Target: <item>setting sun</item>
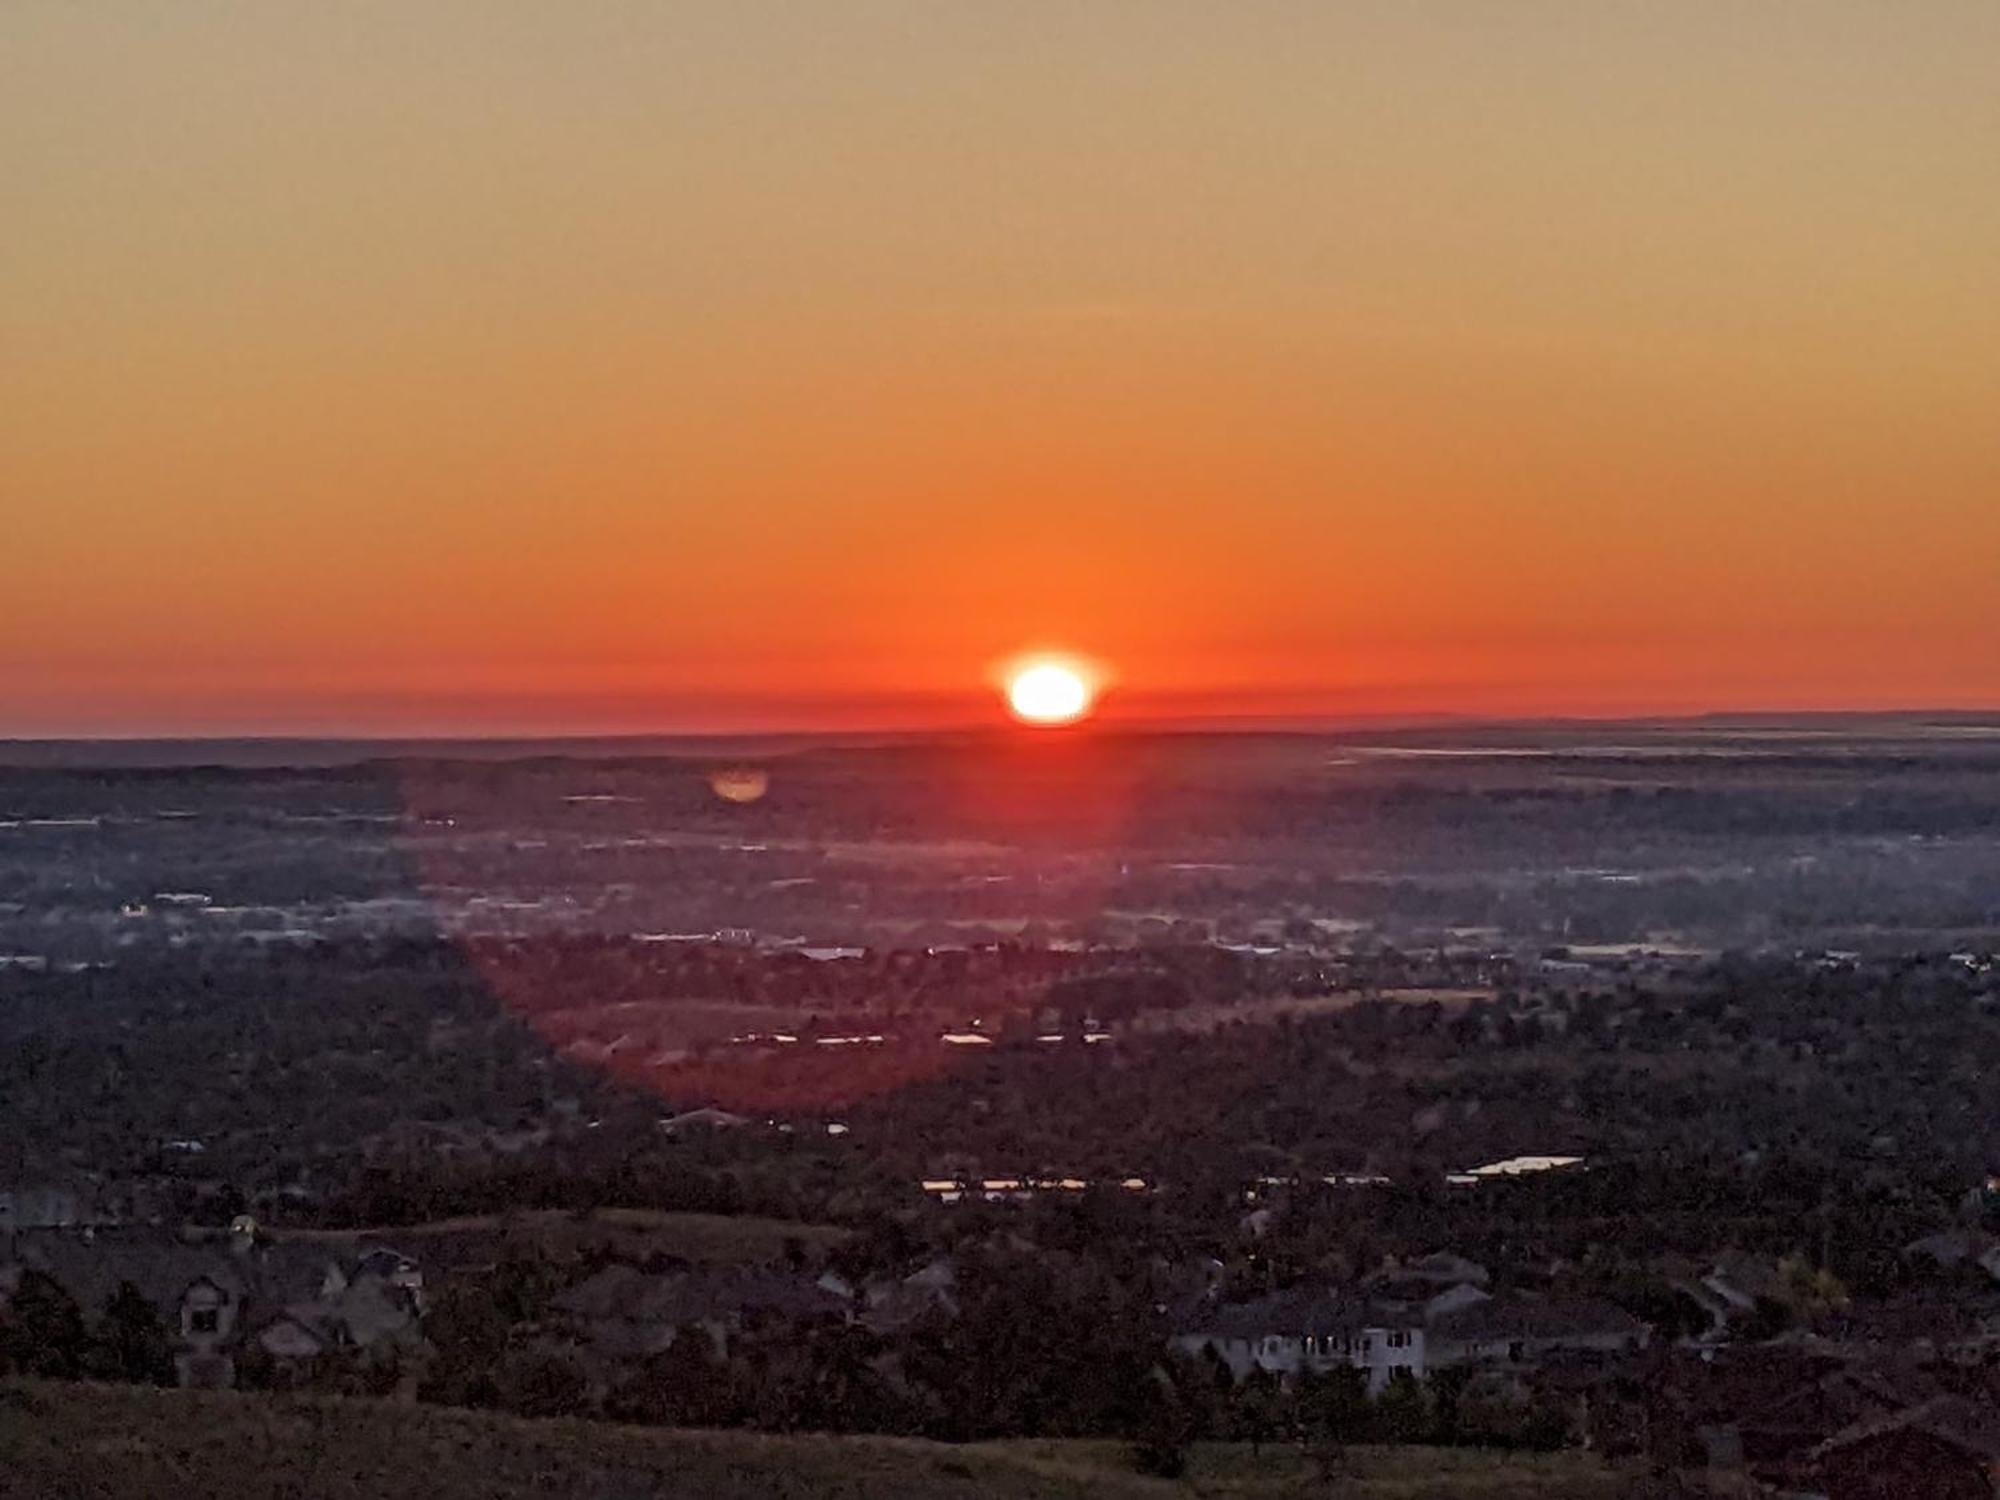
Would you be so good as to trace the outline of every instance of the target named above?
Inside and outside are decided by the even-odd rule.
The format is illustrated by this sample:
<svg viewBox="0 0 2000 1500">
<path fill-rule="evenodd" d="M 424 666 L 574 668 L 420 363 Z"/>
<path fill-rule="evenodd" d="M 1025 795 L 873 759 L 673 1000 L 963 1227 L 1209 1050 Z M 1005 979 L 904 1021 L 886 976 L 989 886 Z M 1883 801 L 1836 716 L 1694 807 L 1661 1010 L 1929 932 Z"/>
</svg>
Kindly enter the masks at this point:
<svg viewBox="0 0 2000 1500">
<path fill-rule="evenodd" d="M 1009 678 L 1007 690 L 1009 704 L 1016 717 L 1033 724 L 1056 725 L 1074 722 L 1088 713 L 1093 705 L 1094 688 L 1078 670 L 1060 663 L 1042 662 L 1020 669 Z"/>
</svg>

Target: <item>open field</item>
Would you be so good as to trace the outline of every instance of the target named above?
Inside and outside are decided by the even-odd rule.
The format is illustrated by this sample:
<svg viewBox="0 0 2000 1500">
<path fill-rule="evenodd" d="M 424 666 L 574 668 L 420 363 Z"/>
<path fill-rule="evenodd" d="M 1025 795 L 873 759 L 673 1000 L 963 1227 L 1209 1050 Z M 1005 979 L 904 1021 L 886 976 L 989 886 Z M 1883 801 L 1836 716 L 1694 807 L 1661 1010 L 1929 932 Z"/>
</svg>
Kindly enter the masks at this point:
<svg viewBox="0 0 2000 1500">
<path fill-rule="evenodd" d="M 1120 1443 L 1025 1442 L 951 1446 L 906 1439 L 640 1429 L 571 1421 L 533 1422 L 459 1410 L 326 1398 L 309 1400 L 112 1387 L 27 1384 L 0 1387 L 0 1495 L 68 1500 L 151 1500 L 155 1497 L 323 1497 L 328 1500 L 496 1500 L 557 1494 L 576 1500 L 853 1500 L 1063 1500 L 1067 1497 L 1162 1500 L 1174 1495 L 1243 1498 L 1339 1495 L 1361 1500 L 1605 1500 L 1621 1492 L 1619 1477 L 1579 1455 L 1531 1456 L 1423 1449 L 1355 1450 L 1350 1475 L 1331 1488 L 1315 1485 L 1304 1461 L 1288 1449 L 1205 1445 L 1185 1482 L 1147 1479 L 1130 1472 Z"/>
</svg>

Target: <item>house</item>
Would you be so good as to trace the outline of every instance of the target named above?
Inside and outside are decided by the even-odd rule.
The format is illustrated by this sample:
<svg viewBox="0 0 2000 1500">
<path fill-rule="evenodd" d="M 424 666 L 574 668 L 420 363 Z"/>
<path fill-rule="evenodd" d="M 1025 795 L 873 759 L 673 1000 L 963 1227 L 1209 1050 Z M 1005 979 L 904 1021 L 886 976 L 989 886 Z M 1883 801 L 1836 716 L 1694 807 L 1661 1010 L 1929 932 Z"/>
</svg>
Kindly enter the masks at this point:
<svg viewBox="0 0 2000 1500">
<path fill-rule="evenodd" d="M 379 1277 L 359 1277 L 350 1282 L 337 1296 L 313 1306 L 322 1323 L 337 1331 L 341 1343 L 366 1352 L 413 1341 L 421 1308 L 412 1291 Z"/>
<path fill-rule="evenodd" d="M 1901 1359 L 1875 1362 L 1859 1361 L 1828 1370 L 1771 1399 L 1744 1407 L 1733 1422 L 1748 1467 L 1762 1479 L 1789 1486 L 1806 1482 L 1811 1474 L 1810 1452 L 1813 1446 L 1840 1432 L 1885 1421 L 1942 1394 L 1936 1380 L 1921 1368 Z"/>
<path fill-rule="evenodd" d="M 1913 1259 L 1927 1259 L 1941 1268 L 1975 1267 L 1993 1281 L 2000 1282 L 2000 1238 L 1982 1230 L 1961 1228 L 1944 1231 L 1913 1242 L 1904 1247 L 1904 1256 Z"/>
<path fill-rule="evenodd" d="M 1490 1281 L 1490 1273 L 1485 1267 L 1467 1258 L 1446 1252 L 1436 1252 L 1405 1262 L 1389 1259 L 1366 1279 L 1365 1284 L 1373 1295 L 1402 1301 L 1426 1301 L 1451 1288 L 1465 1286 L 1484 1289 Z"/>
<path fill-rule="evenodd" d="M 959 1311 L 957 1272 L 949 1258 L 938 1258 L 901 1280 L 877 1281 L 866 1287 L 860 1320 L 875 1332 L 886 1334 L 901 1330 L 929 1316 L 955 1317 Z"/>
<path fill-rule="evenodd" d="M 234 1367 L 230 1352 L 248 1291 L 242 1267 L 226 1248 L 189 1243 L 159 1232 L 105 1233 L 89 1236 L 50 1230 L 15 1237 L 11 1280 L 28 1268 L 43 1273 L 63 1287 L 89 1317 L 104 1307 L 121 1284 L 130 1284 L 158 1313 L 172 1342 L 178 1383 L 189 1386 L 225 1386 L 234 1382 Z"/>
<path fill-rule="evenodd" d="M 681 1305 L 674 1289 L 679 1277 L 647 1274 L 630 1265 L 612 1264 L 557 1296 L 551 1303 L 558 1325 L 565 1325 L 575 1338 L 593 1353 L 607 1360 L 640 1359 L 667 1349 L 679 1335 L 686 1320 L 674 1320 Z M 719 1330 L 710 1334 L 721 1345 Z"/>
<path fill-rule="evenodd" d="M 273 1384 L 283 1389 L 308 1384 L 338 1345 L 337 1338 L 323 1325 L 308 1306 L 282 1312 L 263 1326 L 254 1337 L 254 1345 L 271 1368 Z"/>
<path fill-rule="evenodd" d="M 1490 1274 L 1484 1266 L 1467 1258 L 1448 1252 L 1433 1252 L 1409 1262 L 1400 1268 L 1400 1274 L 1405 1277 L 1417 1278 L 1433 1286 L 1450 1286 L 1462 1284 L 1485 1286 L 1490 1282 Z"/>
<path fill-rule="evenodd" d="M 1825 1347 L 1766 1344 L 1697 1352 L 1662 1345 L 1648 1351 L 1644 1383 L 1649 1399 L 1649 1443 L 1657 1460 L 1677 1468 L 1727 1471 L 1789 1491 L 1813 1488 L 1813 1453 L 1838 1433 L 1883 1420 L 1938 1397 L 1943 1390 L 1933 1376 L 1904 1355 L 1858 1361 Z"/>
<path fill-rule="evenodd" d="M 1782 1301 L 1787 1292 L 1785 1280 L 1776 1260 L 1730 1249 L 1719 1255 L 1707 1273 L 1700 1278 L 1700 1284 L 1733 1314 L 1747 1314 L 1755 1311 L 1759 1300 Z"/>
<path fill-rule="evenodd" d="M 614 1263 L 553 1299 L 555 1322 L 597 1363 L 642 1359 L 669 1348 L 685 1329 L 696 1329 L 707 1335 L 719 1353 L 726 1353 L 731 1339 L 745 1330 L 774 1320 L 795 1323 L 845 1319 L 849 1302 L 804 1276 L 772 1270 L 696 1270 L 666 1274 L 646 1273 L 628 1265 Z"/>
<path fill-rule="evenodd" d="M 1554 1353 L 1624 1354 L 1644 1349 L 1651 1335 L 1647 1325 L 1610 1303 L 1588 1298 L 1541 1298 L 1510 1295 L 1463 1303 L 1441 1311 L 1430 1320 L 1428 1351 L 1432 1365 L 1479 1364 L 1532 1364 Z"/>
<path fill-rule="evenodd" d="M 113 1221 L 100 1210 L 94 1191 L 86 1185 L 66 1182 L 20 1182 L 0 1186 L 0 1235 L 32 1230 L 103 1225 Z"/>
<path fill-rule="evenodd" d="M 423 1270 L 414 1259 L 388 1246 L 376 1245 L 357 1254 L 351 1266 L 335 1262 L 330 1264 L 321 1288 L 321 1300 L 336 1300 L 353 1288 L 370 1282 L 382 1289 L 389 1301 L 407 1306 L 411 1313 L 420 1313 L 425 1303 Z"/>
<path fill-rule="evenodd" d="M 1830 1500 L 1989 1500 L 2000 1491 L 2000 1412 L 1961 1397 L 1945 1396 L 1883 1418 L 1851 1427 L 1827 1440 L 1813 1456 L 1818 1486 Z"/>
<path fill-rule="evenodd" d="M 1446 1183 L 1457 1186 L 1476 1186 L 1484 1182 L 1560 1170 L 1580 1166 L 1584 1158 L 1571 1155 L 1523 1155 L 1497 1161 L 1446 1175 Z"/>
<path fill-rule="evenodd" d="M 1699 1337 L 1699 1342 L 1710 1344 L 1719 1343 L 1727 1337 L 1730 1320 L 1742 1310 L 1736 1304 L 1707 1285 L 1706 1281 L 1691 1274 L 1683 1275 L 1673 1274 L 1666 1278 L 1669 1286 L 1696 1306 L 1709 1320 L 1709 1326 Z"/>
<path fill-rule="evenodd" d="M 286 1387 L 308 1384 L 338 1356 L 380 1368 L 417 1354 L 425 1347 L 419 1323 L 421 1278 L 413 1263 L 371 1264 L 365 1255 L 355 1267 L 329 1266 L 319 1296 L 272 1311 L 266 1303 L 253 1304 L 246 1322 L 245 1348 L 255 1348 L 272 1383 Z"/>
<path fill-rule="evenodd" d="M 1421 1303 L 1299 1289 L 1232 1306 L 1199 1305 L 1184 1315 L 1175 1343 L 1190 1354 L 1212 1349 L 1238 1379 L 1257 1369 L 1284 1377 L 1349 1365 L 1367 1372 L 1371 1390 L 1380 1390 L 1398 1370 L 1422 1379 L 1429 1370 L 1456 1365 L 1526 1368 L 1557 1354 L 1623 1355 L 1646 1348 L 1651 1333 L 1646 1325 L 1612 1304 L 1590 1299 L 1493 1296 L 1464 1280 L 1435 1291 L 1449 1276 L 1484 1270 L 1454 1257 L 1433 1257 L 1428 1280 L 1421 1272 L 1406 1284 L 1433 1294 Z M 1404 1286 L 1411 1267 L 1394 1267 L 1388 1279 L 1374 1278 L 1376 1285 Z"/>
<path fill-rule="evenodd" d="M 176 1305 L 177 1323 L 170 1326 L 178 1335 L 174 1358 L 178 1383 L 184 1387 L 217 1388 L 232 1386 L 235 1380 L 234 1341 L 248 1291 L 242 1279 L 221 1265 L 202 1270 L 180 1290 Z"/>
<path fill-rule="evenodd" d="M 88 1235 L 50 1231 L 16 1235 L 6 1264 L 0 1264 L 0 1290 L 10 1287 L 24 1268 L 40 1271 L 64 1287 L 90 1317 L 127 1283 L 156 1310 L 172 1343 L 176 1378 L 182 1386 L 213 1388 L 236 1384 L 239 1357 L 253 1348 L 294 1366 L 315 1361 L 335 1347 L 369 1349 L 409 1346 L 417 1337 L 419 1272 L 409 1258 L 395 1255 L 344 1267 L 314 1245 L 263 1241 L 248 1221 L 240 1221 L 224 1241 L 191 1239 L 153 1229 L 107 1230 Z"/>
<path fill-rule="evenodd" d="M 1852 1302 L 1819 1321 L 1826 1338 L 1861 1356 L 1891 1348 L 1918 1358 L 1973 1362 L 1986 1359 L 2000 1342 L 2000 1299 L 1988 1291 L 1942 1294 L 1933 1290 L 1921 1290 L 1885 1299 Z"/>
<path fill-rule="evenodd" d="M 1421 1379 L 1426 1369 L 1426 1330 L 1420 1315 L 1394 1304 L 1365 1301 L 1338 1293 L 1295 1288 L 1241 1304 L 1210 1307 L 1191 1314 L 1172 1342 L 1192 1356 L 1212 1351 L 1239 1380 L 1259 1370 L 1285 1378 L 1347 1366 L 1364 1371 L 1371 1391 L 1380 1391 L 1398 1371 Z"/>
<path fill-rule="evenodd" d="M 661 1119 L 656 1123 L 663 1133 L 675 1135 L 692 1131 L 737 1129 L 751 1124 L 749 1117 L 713 1107 L 702 1107 Z"/>
<path fill-rule="evenodd" d="M 1446 1314 L 1491 1300 L 1490 1294 L 1471 1283 L 1460 1283 L 1426 1298 L 1420 1305 L 1426 1321 L 1434 1321 Z"/>
</svg>

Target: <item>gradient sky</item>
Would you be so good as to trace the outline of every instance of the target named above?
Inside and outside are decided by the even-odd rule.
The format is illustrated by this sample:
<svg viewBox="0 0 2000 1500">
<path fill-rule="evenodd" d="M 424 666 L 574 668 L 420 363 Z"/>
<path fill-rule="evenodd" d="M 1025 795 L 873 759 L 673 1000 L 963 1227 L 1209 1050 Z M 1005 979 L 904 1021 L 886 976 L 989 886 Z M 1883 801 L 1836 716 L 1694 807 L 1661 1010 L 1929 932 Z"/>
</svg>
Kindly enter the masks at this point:
<svg viewBox="0 0 2000 1500">
<path fill-rule="evenodd" d="M 0 734 L 577 731 L 923 722 L 987 713 L 993 663 L 1024 647 L 1070 646 L 1107 664 L 1124 714 L 1605 713 L 1752 707 L 2000 706 L 2000 6 L 1988 1 L 1145 3 L 197 3 L 8 0 L 0 32 Z"/>
</svg>

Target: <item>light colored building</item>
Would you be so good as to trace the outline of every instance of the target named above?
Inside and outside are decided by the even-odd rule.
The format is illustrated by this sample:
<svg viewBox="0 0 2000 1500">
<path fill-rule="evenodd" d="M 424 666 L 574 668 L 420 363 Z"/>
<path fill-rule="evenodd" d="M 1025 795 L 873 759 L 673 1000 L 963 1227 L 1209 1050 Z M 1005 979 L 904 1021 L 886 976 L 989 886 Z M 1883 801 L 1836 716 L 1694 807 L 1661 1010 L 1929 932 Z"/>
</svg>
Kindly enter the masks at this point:
<svg viewBox="0 0 2000 1500">
<path fill-rule="evenodd" d="M 1212 1349 L 1238 1380 L 1258 1370 L 1286 1379 L 1348 1365 L 1365 1373 L 1371 1393 L 1379 1392 L 1399 1370 L 1421 1380 L 1433 1369 L 1456 1365 L 1529 1365 L 1558 1352 L 1625 1353 L 1646 1346 L 1648 1327 L 1611 1304 L 1585 1299 L 1547 1299 L 1515 1296 L 1489 1297 L 1468 1286 L 1446 1292 L 1423 1304 L 1370 1301 L 1328 1291 L 1292 1290 L 1244 1303 L 1211 1308 L 1186 1320 L 1174 1344 L 1191 1355 Z"/>
<path fill-rule="evenodd" d="M 1176 1346 L 1193 1355 L 1212 1349 L 1239 1381 L 1257 1369 L 1286 1379 L 1345 1366 L 1364 1371 L 1371 1392 L 1380 1391 L 1398 1370 L 1421 1380 L 1426 1370 L 1426 1330 L 1420 1312 L 1323 1291 L 1296 1290 L 1273 1294 L 1248 1303 L 1216 1307 L 1195 1318 L 1175 1339 Z"/>
<path fill-rule="evenodd" d="M 0 1186 L 0 1234 L 42 1229 L 72 1228 L 103 1225 L 113 1222 L 110 1216 L 101 1211 L 96 1195 L 87 1185 L 55 1182 L 24 1183 Z"/>
</svg>

